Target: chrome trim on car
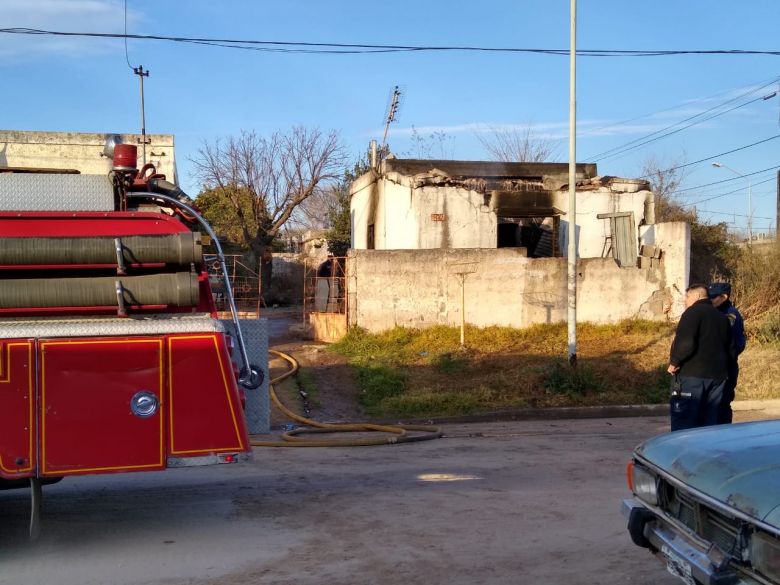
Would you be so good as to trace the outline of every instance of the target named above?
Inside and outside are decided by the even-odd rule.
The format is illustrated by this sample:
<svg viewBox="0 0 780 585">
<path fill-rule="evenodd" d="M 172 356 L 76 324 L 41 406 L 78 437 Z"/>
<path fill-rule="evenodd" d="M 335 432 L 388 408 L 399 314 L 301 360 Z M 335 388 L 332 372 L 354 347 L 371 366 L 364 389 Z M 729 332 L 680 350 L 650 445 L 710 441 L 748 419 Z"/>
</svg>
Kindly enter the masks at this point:
<svg viewBox="0 0 780 585">
<path fill-rule="evenodd" d="M 756 580 L 742 571 L 739 565 L 727 565 L 718 571 L 710 555 L 709 543 L 699 543 L 688 537 L 688 534 L 678 531 L 674 525 L 668 525 L 665 518 L 659 516 L 644 523 L 643 534 L 660 560 L 665 561 L 670 572 L 684 581 L 692 579 L 705 585 L 762 585 L 762 581 Z M 624 500 L 621 509 L 624 516 L 630 517 L 632 508 L 650 508 L 639 502 L 631 500 Z"/>
<path fill-rule="evenodd" d="M 697 498 L 702 502 L 725 514 L 749 523 L 780 538 L 780 528 L 766 523 L 760 519 L 753 517 L 730 506 L 694 488 L 668 473 L 637 453 L 634 453 L 634 458 L 657 473 L 670 483 L 675 486 L 683 489 Z"/>
</svg>

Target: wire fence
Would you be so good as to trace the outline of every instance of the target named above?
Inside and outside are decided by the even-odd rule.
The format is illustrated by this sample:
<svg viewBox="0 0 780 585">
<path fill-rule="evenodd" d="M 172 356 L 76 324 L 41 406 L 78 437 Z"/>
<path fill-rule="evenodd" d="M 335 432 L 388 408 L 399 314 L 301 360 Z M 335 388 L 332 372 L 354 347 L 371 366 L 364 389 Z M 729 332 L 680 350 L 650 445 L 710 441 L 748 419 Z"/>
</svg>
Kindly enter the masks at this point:
<svg viewBox="0 0 780 585">
<path fill-rule="evenodd" d="M 244 263 L 242 255 L 226 255 L 225 259 L 228 276 L 239 315 L 246 318 L 259 317 L 261 305 L 264 306 L 261 290 L 261 278 L 255 271 Z M 221 316 L 230 312 L 230 308 L 224 285 L 222 270 L 217 255 L 204 255 L 204 260 L 208 269 L 209 279 L 217 310 Z"/>
</svg>

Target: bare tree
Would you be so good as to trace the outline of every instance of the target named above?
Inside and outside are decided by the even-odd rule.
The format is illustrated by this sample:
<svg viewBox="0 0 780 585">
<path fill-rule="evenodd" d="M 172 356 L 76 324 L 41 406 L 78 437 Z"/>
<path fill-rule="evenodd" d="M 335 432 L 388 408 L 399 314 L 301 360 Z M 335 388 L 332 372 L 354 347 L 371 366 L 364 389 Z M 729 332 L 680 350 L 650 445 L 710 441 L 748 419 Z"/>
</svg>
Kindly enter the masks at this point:
<svg viewBox="0 0 780 585">
<path fill-rule="evenodd" d="M 641 176 L 650 182 L 651 188 L 655 195 L 655 207 L 656 221 L 660 222 L 669 221 L 686 221 L 690 222 L 696 220 L 696 215 L 694 211 L 686 208 L 676 200 L 675 193 L 686 177 L 684 168 L 685 158 L 684 154 L 667 164 L 651 155 L 642 162 Z"/>
<path fill-rule="evenodd" d="M 557 160 L 557 141 L 540 138 L 535 135 L 531 126 L 524 128 L 504 129 L 492 127 L 487 135 L 477 134 L 479 140 L 492 160 L 503 162 L 547 162 Z"/>
<path fill-rule="evenodd" d="M 428 160 L 435 159 L 444 160 L 453 158 L 454 146 L 454 138 L 441 130 L 436 130 L 426 135 L 421 134 L 413 124 L 410 137 L 412 148 L 406 152 L 402 153 L 402 157 Z"/>
<path fill-rule="evenodd" d="M 344 162 L 344 151 L 337 133 L 333 131 L 325 133 L 317 129 L 295 127 L 286 133 L 278 131 L 267 137 L 262 137 L 253 132 L 244 132 L 225 141 L 205 142 L 192 162 L 205 190 L 198 199 L 199 203 L 216 200 L 222 203 L 211 207 L 221 215 L 211 218 L 226 231 L 231 228 L 251 252 L 265 292 L 270 282 L 272 267 L 269 251 L 274 240 L 302 203 L 329 183 L 341 178 Z"/>
</svg>

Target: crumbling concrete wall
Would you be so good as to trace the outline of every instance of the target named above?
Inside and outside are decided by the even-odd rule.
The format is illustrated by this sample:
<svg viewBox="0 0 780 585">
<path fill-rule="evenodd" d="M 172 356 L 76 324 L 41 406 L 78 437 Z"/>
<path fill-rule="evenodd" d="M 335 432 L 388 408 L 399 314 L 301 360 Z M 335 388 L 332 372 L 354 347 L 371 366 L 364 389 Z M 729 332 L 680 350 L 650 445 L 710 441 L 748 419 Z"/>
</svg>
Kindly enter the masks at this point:
<svg viewBox="0 0 780 585">
<path fill-rule="evenodd" d="M 522 248 L 496 249 L 351 250 L 347 265 L 349 323 L 376 332 L 396 327 L 425 327 L 435 325 L 459 325 L 461 320 L 461 273 L 465 274 L 465 322 L 479 326 L 499 325 L 517 327 L 565 321 L 567 312 L 567 266 L 564 258 L 529 259 Z M 599 323 L 611 323 L 630 318 L 665 320 L 672 318 L 680 284 L 687 279 L 686 265 L 688 254 L 685 240 L 674 241 L 685 229 L 685 224 L 672 224 L 669 228 L 657 226 L 655 237 L 664 250 L 657 263 L 646 262 L 644 266 L 619 268 L 612 258 L 579 259 L 578 264 L 578 320 Z"/>
<path fill-rule="evenodd" d="M 374 248 L 384 250 L 453 248 L 498 248 L 498 214 L 490 205 L 491 193 L 479 191 L 479 179 L 456 181 L 437 176 L 435 170 L 428 174 L 409 176 L 394 171 L 383 175 L 370 171 L 355 181 L 351 186 L 352 249 L 369 249 L 368 232 L 373 229 Z M 654 195 L 647 189 L 647 181 L 602 177 L 595 177 L 578 186 L 576 227 L 578 258 L 600 258 L 609 250 L 610 220 L 596 217 L 603 213 L 632 212 L 635 226 L 652 222 L 647 208 Z M 569 216 L 568 211 L 568 192 L 564 190 L 550 190 L 554 207 L 562 212 L 559 239 L 560 250 L 566 255 Z M 638 233 L 634 238 L 634 246 L 639 247 Z"/>
<path fill-rule="evenodd" d="M 45 132 L 31 131 L 0 131 L 0 167 L 16 167 L 56 169 L 74 169 L 88 175 L 106 175 L 111 168 L 111 160 L 103 156 L 103 148 L 107 137 L 116 135 L 112 133 Z M 146 134 L 147 162 L 154 163 L 158 171 L 174 182 L 177 182 L 174 143 L 174 135 Z M 142 164 L 142 136 L 138 134 L 117 134 L 123 143 L 137 145 L 139 166 Z"/>
<path fill-rule="evenodd" d="M 352 248 L 367 250 L 369 225 L 373 227 L 375 249 L 487 248 L 497 248 L 497 217 L 485 203 L 484 195 L 476 191 L 460 187 L 428 185 L 415 186 L 414 178 L 394 173 L 381 178 L 369 172 L 354 183 L 351 201 L 352 233 Z"/>
<path fill-rule="evenodd" d="M 642 181 L 623 179 L 605 180 L 597 177 L 593 179 L 591 184 L 579 187 L 576 195 L 577 201 L 577 252 L 579 258 L 598 258 L 604 256 L 609 247 L 610 223 L 609 219 L 598 219 L 598 214 L 609 213 L 632 212 L 635 226 L 654 221 L 646 217 L 648 199 L 652 200 L 653 194 L 646 189 L 647 183 Z M 568 212 L 561 217 L 560 237 L 559 244 L 565 257 L 568 244 Z M 568 208 L 568 191 L 559 191 L 554 194 L 555 206 L 565 212 Z M 638 246 L 638 233 L 634 240 Z"/>
</svg>

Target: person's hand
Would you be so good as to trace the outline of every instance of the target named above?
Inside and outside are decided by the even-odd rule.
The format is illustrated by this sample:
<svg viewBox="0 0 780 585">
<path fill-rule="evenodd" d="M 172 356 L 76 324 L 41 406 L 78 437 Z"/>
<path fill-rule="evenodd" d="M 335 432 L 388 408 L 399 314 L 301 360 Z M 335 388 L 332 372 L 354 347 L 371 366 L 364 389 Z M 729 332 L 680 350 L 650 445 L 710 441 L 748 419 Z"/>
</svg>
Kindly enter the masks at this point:
<svg viewBox="0 0 780 585">
<path fill-rule="evenodd" d="M 667 369 L 667 372 L 672 375 L 677 374 L 680 368 L 679 366 L 675 366 L 670 364 Z"/>
</svg>

